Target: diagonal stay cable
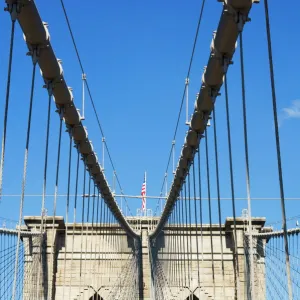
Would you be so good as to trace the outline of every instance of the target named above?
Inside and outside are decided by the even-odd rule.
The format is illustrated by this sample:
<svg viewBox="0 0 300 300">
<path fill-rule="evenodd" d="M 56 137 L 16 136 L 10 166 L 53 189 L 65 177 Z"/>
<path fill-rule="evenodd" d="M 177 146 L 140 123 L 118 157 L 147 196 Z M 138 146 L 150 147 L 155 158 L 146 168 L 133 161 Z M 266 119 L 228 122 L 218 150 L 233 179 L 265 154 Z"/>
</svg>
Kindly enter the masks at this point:
<svg viewBox="0 0 300 300">
<path fill-rule="evenodd" d="M 271 37 L 271 33 L 269 15 L 268 1 L 264 0 L 265 14 L 265 20 L 267 37 L 268 53 L 270 79 L 272 96 L 272 100 L 273 116 L 275 133 L 276 149 L 277 162 L 278 174 L 279 187 L 280 191 L 280 198 L 282 218 L 282 225 L 284 233 L 285 254 L 286 266 L 286 270 L 288 289 L 288 296 L 290 300 L 293 299 L 293 290 L 291 278 L 288 239 L 287 234 L 286 213 L 285 200 L 283 179 L 282 168 L 281 154 L 280 143 L 279 130 L 277 112 L 277 103 L 276 96 L 275 79 L 273 61 L 272 42 Z"/>
<path fill-rule="evenodd" d="M 189 65 L 187 73 L 186 78 L 189 78 L 193 62 L 195 52 L 201 23 L 206 0 L 203 0 L 202 3 L 199 16 L 195 35 L 193 44 L 192 51 L 189 62 Z M 178 114 L 175 128 L 173 136 L 173 142 L 176 138 L 180 119 L 184 102 L 187 86 L 185 83 L 182 95 Z M 172 155 L 172 153 L 174 145 L 172 143 L 172 146 L 170 150 L 166 168 L 165 175 L 168 171 Z M 164 177 L 161 189 L 161 193 L 162 193 L 165 183 L 166 179 L 166 175 Z"/>
<path fill-rule="evenodd" d="M 28 160 L 29 150 L 31 127 L 32 115 L 32 111 L 34 96 L 35 80 L 37 59 L 33 53 L 33 60 L 32 58 L 33 63 L 32 76 L 31 87 L 29 107 L 28 115 L 27 128 L 26 139 L 26 143 L 24 157 L 23 174 L 21 195 L 19 209 L 18 235 L 15 262 L 14 276 L 12 294 L 12 300 L 15 300 L 16 295 L 17 279 L 17 275 L 19 260 L 18 261 L 19 255 L 21 236 L 21 224 L 23 216 L 24 200 L 27 176 L 27 172 Z"/>
<path fill-rule="evenodd" d="M 60 1 L 63 11 L 65 18 L 69 31 L 76 54 L 80 67 L 82 74 L 85 74 L 83 65 L 78 49 L 72 29 L 66 9 L 63 0 L 60 0 Z M 104 138 L 105 137 L 103 128 L 101 124 L 99 116 L 94 102 L 89 84 L 87 78 L 85 78 L 84 82 L 87 89 L 92 106 L 97 122 L 102 138 Z M 107 144 L 106 140 L 104 144 L 112 167 L 115 174 L 118 185 L 120 189 L 121 194 L 123 194 L 123 191 L 118 175 L 115 170 L 115 166 L 113 162 L 111 154 L 107 145 Z M 129 208 L 128 203 L 125 197 L 124 198 L 125 202 L 128 207 L 130 213 L 132 216 L 132 214 Z"/>
<path fill-rule="evenodd" d="M 13 5 L 10 12 L 11 14 L 11 21 L 12 19 L 11 28 L 10 43 L 9 56 L 8 71 L 6 87 L 5 107 L 4 110 L 4 118 L 3 131 L 1 145 L 0 171 L 0 201 L 1 199 L 3 181 L 4 161 L 5 156 L 6 140 L 7 132 L 8 114 L 10 95 L 11 76 L 12 70 L 13 53 L 14 45 L 15 30 L 15 26 L 17 15 L 17 6 Z"/>
</svg>

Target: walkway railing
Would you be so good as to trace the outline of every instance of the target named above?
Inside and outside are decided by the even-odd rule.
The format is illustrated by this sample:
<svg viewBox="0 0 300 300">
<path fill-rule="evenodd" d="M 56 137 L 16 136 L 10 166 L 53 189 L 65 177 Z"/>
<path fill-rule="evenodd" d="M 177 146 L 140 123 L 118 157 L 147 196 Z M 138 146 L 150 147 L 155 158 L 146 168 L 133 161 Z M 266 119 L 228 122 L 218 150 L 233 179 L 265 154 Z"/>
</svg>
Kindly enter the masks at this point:
<svg viewBox="0 0 300 300">
<path fill-rule="evenodd" d="M 273 300 L 288 299 L 289 295 L 288 279 L 286 272 L 284 234 L 283 230 L 279 231 L 272 231 L 253 234 L 253 246 L 257 249 L 254 254 L 255 274 L 255 279 L 258 283 L 257 293 L 255 299 L 262 299 Z M 292 228 L 287 231 L 289 244 L 289 251 L 291 274 L 292 287 L 294 300 L 300 298 L 300 228 Z M 250 273 L 249 240 L 247 233 L 245 236 L 245 252 L 247 256 L 247 272 Z"/>
</svg>

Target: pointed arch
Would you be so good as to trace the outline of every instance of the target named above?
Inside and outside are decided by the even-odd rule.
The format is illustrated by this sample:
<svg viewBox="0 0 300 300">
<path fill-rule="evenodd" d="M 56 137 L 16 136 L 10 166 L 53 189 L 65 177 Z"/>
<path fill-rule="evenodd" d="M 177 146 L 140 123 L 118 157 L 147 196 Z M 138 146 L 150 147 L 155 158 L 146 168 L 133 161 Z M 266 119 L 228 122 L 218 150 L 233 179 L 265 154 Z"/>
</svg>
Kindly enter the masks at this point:
<svg viewBox="0 0 300 300">
<path fill-rule="evenodd" d="M 195 295 L 191 294 L 184 300 L 199 300 L 199 298 Z"/>
<path fill-rule="evenodd" d="M 94 294 L 94 295 L 89 298 L 89 300 L 105 300 L 97 293 Z"/>
</svg>

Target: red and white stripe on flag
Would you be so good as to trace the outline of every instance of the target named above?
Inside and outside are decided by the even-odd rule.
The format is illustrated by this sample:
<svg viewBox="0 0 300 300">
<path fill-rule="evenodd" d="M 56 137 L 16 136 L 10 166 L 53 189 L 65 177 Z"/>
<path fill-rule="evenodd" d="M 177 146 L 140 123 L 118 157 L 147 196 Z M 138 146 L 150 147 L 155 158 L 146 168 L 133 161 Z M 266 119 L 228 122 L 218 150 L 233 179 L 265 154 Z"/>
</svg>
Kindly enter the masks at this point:
<svg viewBox="0 0 300 300">
<path fill-rule="evenodd" d="M 142 199 L 142 210 L 144 211 L 146 207 L 146 179 L 144 176 L 144 181 L 142 185 L 141 193 Z"/>
</svg>

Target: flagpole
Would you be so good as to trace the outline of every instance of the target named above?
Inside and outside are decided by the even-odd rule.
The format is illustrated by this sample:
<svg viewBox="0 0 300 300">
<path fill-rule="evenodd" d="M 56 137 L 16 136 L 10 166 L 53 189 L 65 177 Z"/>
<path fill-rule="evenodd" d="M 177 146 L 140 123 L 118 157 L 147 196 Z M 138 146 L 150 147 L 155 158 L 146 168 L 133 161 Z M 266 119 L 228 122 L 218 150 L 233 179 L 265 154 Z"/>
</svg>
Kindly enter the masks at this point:
<svg viewBox="0 0 300 300">
<path fill-rule="evenodd" d="M 145 172 L 145 185 L 146 189 L 145 196 L 148 194 L 147 193 L 147 184 L 146 171 Z M 147 216 L 147 202 L 146 204 L 147 200 L 146 197 L 145 197 L 145 216 Z"/>
</svg>

